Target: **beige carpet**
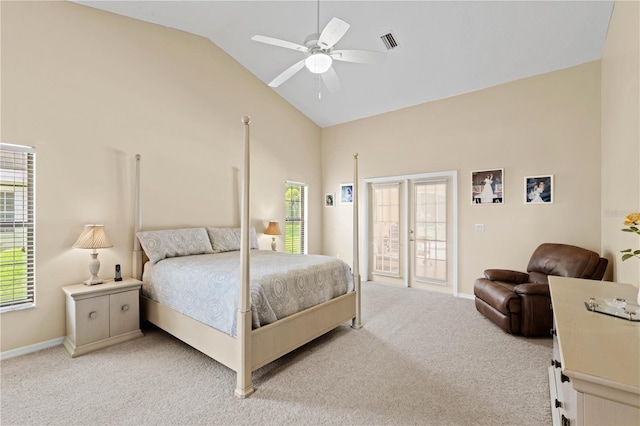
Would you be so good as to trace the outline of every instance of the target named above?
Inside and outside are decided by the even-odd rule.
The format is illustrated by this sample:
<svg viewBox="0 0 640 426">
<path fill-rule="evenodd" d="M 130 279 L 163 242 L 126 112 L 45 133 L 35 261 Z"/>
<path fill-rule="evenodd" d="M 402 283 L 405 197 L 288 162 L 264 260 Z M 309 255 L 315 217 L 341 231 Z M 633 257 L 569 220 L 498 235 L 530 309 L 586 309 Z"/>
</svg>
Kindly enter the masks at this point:
<svg viewBox="0 0 640 426">
<path fill-rule="evenodd" d="M 4 425 L 76 424 L 81 425 L 116 424 L 315 424 L 546 425 L 551 424 L 547 372 L 552 352 L 550 339 L 525 339 L 505 334 L 476 311 L 472 301 L 425 291 L 364 283 L 363 308 L 364 329 L 357 331 L 345 325 L 254 373 L 255 394 L 244 400 L 234 397 L 235 377 L 233 372 L 156 328 L 144 328 L 142 338 L 72 359 L 61 346 L 1 362 L 1 401 L 0 422 Z"/>
</svg>

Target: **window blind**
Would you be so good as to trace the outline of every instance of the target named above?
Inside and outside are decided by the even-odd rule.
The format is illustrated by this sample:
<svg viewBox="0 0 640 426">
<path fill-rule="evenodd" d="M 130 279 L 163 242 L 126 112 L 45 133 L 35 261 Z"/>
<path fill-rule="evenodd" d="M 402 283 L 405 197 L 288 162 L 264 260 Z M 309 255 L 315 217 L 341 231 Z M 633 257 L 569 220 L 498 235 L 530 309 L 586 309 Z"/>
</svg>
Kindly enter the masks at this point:
<svg viewBox="0 0 640 426">
<path fill-rule="evenodd" d="M 35 148 L 2 143 L 0 147 L 0 308 L 3 312 L 16 309 L 33 306 L 35 298 Z"/>
<path fill-rule="evenodd" d="M 305 235 L 306 233 L 306 185 L 301 183 L 287 182 L 285 186 L 285 253 L 303 254 L 306 253 Z"/>
</svg>

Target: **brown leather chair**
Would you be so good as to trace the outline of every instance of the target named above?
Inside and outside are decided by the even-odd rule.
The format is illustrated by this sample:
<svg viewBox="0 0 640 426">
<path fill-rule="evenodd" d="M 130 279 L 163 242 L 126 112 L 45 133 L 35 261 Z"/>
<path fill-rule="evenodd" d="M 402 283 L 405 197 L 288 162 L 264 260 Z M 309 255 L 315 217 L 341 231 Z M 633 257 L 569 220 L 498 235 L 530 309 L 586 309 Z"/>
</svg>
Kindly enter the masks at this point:
<svg viewBox="0 0 640 426">
<path fill-rule="evenodd" d="M 528 273 L 509 270 L 489 269 L 484 271 L 485 278 L 479 278 L 473 283 L 476 309 L 508 333 L 526 336 L 549 336 L 553 321 L 548 281 L 549 275 L 597 280 L 601 280 L 605 272 L 608 261 L 592 251 L 575 246 L 563 244 L 546 243 L 541 245 L 534 251 L 527 268 Z"/>
</svg>

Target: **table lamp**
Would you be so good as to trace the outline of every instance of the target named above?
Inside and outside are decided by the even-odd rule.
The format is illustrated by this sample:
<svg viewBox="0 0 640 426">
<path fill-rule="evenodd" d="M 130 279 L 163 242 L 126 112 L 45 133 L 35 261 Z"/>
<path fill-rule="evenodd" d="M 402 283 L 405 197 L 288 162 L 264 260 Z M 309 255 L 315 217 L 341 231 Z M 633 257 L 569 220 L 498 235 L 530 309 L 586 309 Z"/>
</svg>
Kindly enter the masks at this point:
<svg viewBox="0 0 640 426">
<path fill-rule="evenodd" d="M 89 264 L 89 270 L 91 274 L 90 278 L 83 283 L 86 285 L 93 285 L 103 283 L 103 280 L 98 277 L 100 266 L 97 249 L 104 248 L 109 248 L 113 246 L 108 238 L 104 229 L 104 225 L 98 225 L 92 224 L 90 225 L 85 225 L 83 231 L 73 246 L 74 248 L 89 249 L 94 250 L 90 253 L 91 257 L 91 260 Z"/>
<path fill-rule="evenodd" d="M 281 233 L 278 222 L 276 221 L 270 221 L 268 225 L 266 230 L 264 232 L 265 235 L 273 235 L 272 240 L 271 247 L 273 251 L 276 251 L 276 235 L 281 235 Z"/>
</svg>

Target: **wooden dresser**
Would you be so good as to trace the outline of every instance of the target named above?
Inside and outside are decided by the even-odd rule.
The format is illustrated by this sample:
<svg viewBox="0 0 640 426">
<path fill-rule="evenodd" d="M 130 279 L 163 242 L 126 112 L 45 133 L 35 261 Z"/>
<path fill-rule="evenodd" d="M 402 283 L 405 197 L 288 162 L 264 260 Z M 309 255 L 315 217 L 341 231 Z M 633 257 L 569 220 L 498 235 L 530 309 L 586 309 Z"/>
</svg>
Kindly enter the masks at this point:
<svg viewBox="0 0 640 426">
<path fill-rule="evenodd" d="M 640 322 L 635 322 L 587 310 L 584 303 L 591 297 L 602 300 L 620 298 L 632 301 L 636 300 L 638 289 L 633 285 L 553 276 L 549 277 L 554 316 L 554 353 L 549 373 L 553 425 L 640 425 Z"/>
</svg>

